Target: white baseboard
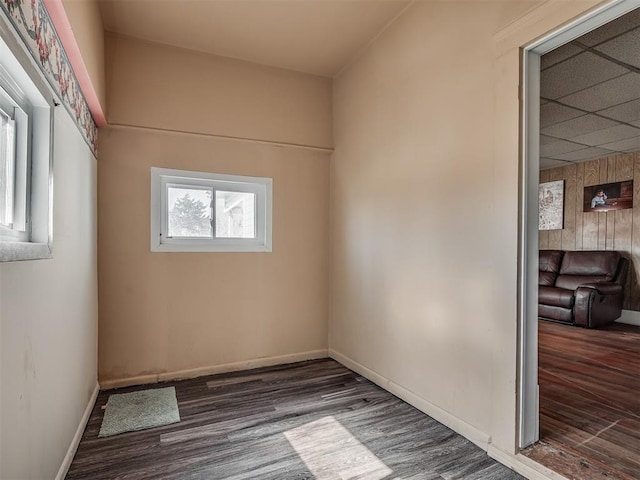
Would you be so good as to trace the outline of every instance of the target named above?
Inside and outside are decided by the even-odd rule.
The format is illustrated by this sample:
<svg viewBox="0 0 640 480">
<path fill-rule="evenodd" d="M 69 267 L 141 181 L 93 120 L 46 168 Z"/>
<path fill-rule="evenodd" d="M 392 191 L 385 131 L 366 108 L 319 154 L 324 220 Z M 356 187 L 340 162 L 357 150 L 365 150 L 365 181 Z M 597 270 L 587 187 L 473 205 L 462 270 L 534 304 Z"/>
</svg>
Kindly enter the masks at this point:
<svg viewBox="0 0 640 480">
<path fill-rule="evenodd" d="M 102 389 L 106 389 L 119 388 L 128 386 L 148 384 L 175 380 L 188 379 L 215 374 L 252 369 L 316 359 L 325 358 L 329 357 L 327 349 L 316 350 L 285 355 L 261 358 L 238 362 L 209 366 L 163 373 L 123 378 L 119 379 L 101 380 L 100 385 Z"/>
<path fill-rule="evenodd" d="M 77 450 L 77 449 L 94 406 L 100 389 L 98 382 L 96 382 L 94 389 L 90 397 L 80 422 L 69 447 L 57 474 L 54 480 L 64 480 L 67 474 Z"/>
<path fill-rule="evenodd" d="M 637 311 L 623 310 L 622 315 L 616 322 L 618 323 L 622 323 L 636 326 L 640 326 L 640 312 Z"/>
<path fill-rule="evenodd" d="M 486 451 L 490 442 L 490 436 L 481 431 L 450 413 L 422 398 L 404 387 L 395 383 L 389 379 L 366 367 L 346 356 L 332 349 L 329 349 L 329 356 L 340 363 L 363 376 L 436 420 L 460 434 L 481 448 Z"/>
<path fill-rule="evenodd" d="M 512 469 L 526 478 L 530 480 L 569 480 L 568 478 L 544 466 L 521 454 L 517 454 L 513 455 L 498 448 L 494 445 L 490 444 L 487 452 L 489 456 L 506 466 Z"/>
<path fill-rule="evenodd" d="M 510 454 L 491 444 L 491 439 L 488 435 L 448 412 L 422 398 L 398 384 L 342 354 L 329 348 L 329 356 L 335 360 L 380 386 L 423 412 L 466 438 L 484 450 L 494 459 L 517 472 L 530 480 L 568 480 L 567 478 L 555 472 L 520 454 Z"/>
</svg>

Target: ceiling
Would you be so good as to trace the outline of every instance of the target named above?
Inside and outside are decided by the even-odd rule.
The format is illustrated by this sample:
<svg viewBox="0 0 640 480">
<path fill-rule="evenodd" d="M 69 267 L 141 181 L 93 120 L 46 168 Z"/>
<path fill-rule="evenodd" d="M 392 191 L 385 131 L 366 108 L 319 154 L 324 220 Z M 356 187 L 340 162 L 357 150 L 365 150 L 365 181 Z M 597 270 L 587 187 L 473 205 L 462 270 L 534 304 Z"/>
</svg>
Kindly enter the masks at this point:
<svg viewBox="0 0 640 480">
<path fill-rule="evenodd" d="M 541 57 L 540 168 L 545 169 L 640 150 L 640 8 L 629 13 Z"/>
<path fill-rule="evenodd" d="M 388 24 L 396 18 L 411 1 L 403 0 L 183 0 L 179 2 L 168 0 L 99 0 L 105 30 L 152 41 L 281 68 L 329 77 L 337 73 Z"/>
<path fill-rule="evenodd" d="M 331 77 L 342 69 L 413 1 L 408 0 L 182 0 L 99 0 L 105 30 L 151 41 L 301 72 Z M 631 12 L 541 57 L 540 168 L 545 169 L 640 150 L 640 8 Z"/>
</svg>

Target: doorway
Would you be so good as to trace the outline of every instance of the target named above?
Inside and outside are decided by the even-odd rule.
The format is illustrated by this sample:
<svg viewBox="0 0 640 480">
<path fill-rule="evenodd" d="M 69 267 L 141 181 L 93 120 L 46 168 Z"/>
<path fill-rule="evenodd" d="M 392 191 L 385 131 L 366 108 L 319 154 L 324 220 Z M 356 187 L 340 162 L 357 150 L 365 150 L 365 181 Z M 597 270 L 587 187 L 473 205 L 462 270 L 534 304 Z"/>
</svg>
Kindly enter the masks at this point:
<svg viewBox="0 0 640 480">
<path fill-rule="evenodd" d="M 539 440 L 540 424 L 540 413 L 538 379 L 538 349 L 539 345 L 538 318 L 538 252 L 540 248 L 538 234 L 538 194 L 541 151 L 540 147 L 541 93 L 541 61 L 542 57 L 596 29 L 617 19 L 640 7 L 640 2 L 633 0 L 617 0 L 600 8 L 523 49 L 522 64 L 522 75 L 523 93 L 521 121 L 522 129 L 521 197 L 520 288 L 519 317 L 520 321 L 519 368 L 519 435 L 518 442 L 521 449 L 530 446 Z M 569 163 L 589 160 L 587 151 L 583 157 L 568 150 L 565 154 L 554 155 L 559 163 L 565 159 Z M 562 101 L 556 102 L 555 98 L 565 97 L 563 92 L 557 91 L 547 101 L 559 109 L 566 106 Z M 584 52 L 594 53 L 588 44 L 574 52 L 567 55 L 576 57 Z M 583 104 L 574 107 L 582 116 L 591 113 Z M 598 59 L 607 60 L 608 54 L 598 50 Z M 594 156 L 598 155 L 597 146 L 592 146 Z M 559 85 L 560 90 L 572 85 Z M 578 83 L 586 79 L 581 77 Z"/>
</svg>

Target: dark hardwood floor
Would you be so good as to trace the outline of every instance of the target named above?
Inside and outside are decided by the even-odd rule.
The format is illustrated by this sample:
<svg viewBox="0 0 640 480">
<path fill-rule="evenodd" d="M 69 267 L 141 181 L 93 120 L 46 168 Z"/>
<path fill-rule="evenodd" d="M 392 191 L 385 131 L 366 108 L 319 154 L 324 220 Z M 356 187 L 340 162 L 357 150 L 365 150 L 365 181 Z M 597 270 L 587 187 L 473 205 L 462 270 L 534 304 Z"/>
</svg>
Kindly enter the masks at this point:
<svg viewBox="0 0 640 480">
<path fill-rule="evenodd" d="M 540 443 L 522 453 L 569 478 L 578 480 L 607 479 L 636 480 L 640 478 L 640 327 L 618 324 L 601 329 L 591 330 L 544 321 L 539 321 Z"/>
<path fill-rule="evenodd" d="M 86 479 L 97 480 L 185 479 L 230 480 L 252 479 L 279 480 L 298 479 L 337 480 L 345 479 L 378 480 L 514 480 L 523 478 L 487 456 L 485 452 L 451 430 L 332 360 L 328 359 L 143 387 L 120 389 L 117 393 L 171 385 L 176 387 L 181 423 L 104 438 L 97 438 L 109 390 L 100 393 L 66 480 Z"/>
</svg>

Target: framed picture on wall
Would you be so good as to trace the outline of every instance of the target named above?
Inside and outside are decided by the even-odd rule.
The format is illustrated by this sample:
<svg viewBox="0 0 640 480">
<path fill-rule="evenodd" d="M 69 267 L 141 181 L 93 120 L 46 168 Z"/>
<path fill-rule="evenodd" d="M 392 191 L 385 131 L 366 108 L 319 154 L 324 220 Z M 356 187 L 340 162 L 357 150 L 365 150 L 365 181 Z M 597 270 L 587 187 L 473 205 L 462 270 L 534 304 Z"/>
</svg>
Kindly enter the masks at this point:
<svg viewBox="0 0 640 480">
<path fill-rule="evenodd" d="M 565 180 L 547 182 L 539 184 L 539 230 L 559 230 L 563 229 L 564 211 L 564 192 Z"/>
<path fill-rule="evenodd" d="M 606 212 L 612 210 L 619 210 L 632 208 L 633 204 L 633 180 L 589 186 L 584 188 L 584 212 Z"/>
</svg>

